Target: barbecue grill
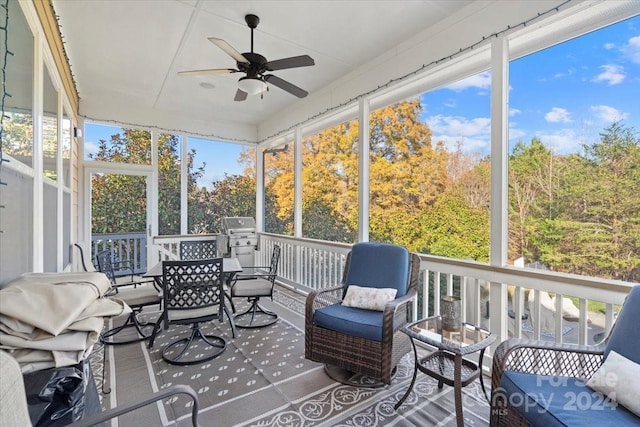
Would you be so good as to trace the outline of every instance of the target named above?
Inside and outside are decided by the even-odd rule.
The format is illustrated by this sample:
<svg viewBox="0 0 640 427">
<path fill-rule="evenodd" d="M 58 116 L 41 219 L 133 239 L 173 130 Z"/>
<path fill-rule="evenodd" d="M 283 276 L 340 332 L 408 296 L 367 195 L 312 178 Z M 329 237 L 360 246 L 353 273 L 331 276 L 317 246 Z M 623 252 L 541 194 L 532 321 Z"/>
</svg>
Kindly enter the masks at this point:
<svg viewBox="0 0 640 427">
<path fill-rule="evenodd" d="M 250 217 L 224 217 L 222 220 L 224 234 L 219 236 L 217 244 L 220 251 L 238 259 L 242 267 L 249 267 L 255 265 L 255 251 L 258 245 L 258 237 L 256 231 L 255 220 Z"/>
</svg>

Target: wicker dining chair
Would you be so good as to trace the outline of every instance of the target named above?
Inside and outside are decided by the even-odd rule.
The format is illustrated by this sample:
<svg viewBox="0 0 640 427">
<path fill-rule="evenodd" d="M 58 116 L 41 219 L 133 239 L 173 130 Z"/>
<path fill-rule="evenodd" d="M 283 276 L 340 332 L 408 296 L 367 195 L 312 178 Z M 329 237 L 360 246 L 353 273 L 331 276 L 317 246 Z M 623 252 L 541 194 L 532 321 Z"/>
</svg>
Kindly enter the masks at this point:
<svg viewBox="0 0 640 427">
<path fill-rule="evenodd" d="M 412 349 L 409 337 L 399 330 L 408 322 L 409 306 L 415 297 L 419 271 L 419 258 L 400 245 L 367 242 L 354 245 L 348 255 L 341 284 L 330 288 L 313 291 L 307 296 L 305 314 L 305 357 L 313 361 L 324 363 L 326 372 L 335 380 L 349 384 L 378 386 L 390 383 L 394 369 L 401 358 Z M 396 296 L 379 311 L 342 305 L 343 299 L 350 285 L 372 288 L 393 288 L 397 290 Z M 354 373 L 369 377 L 370 381 L 352 380 Z"/>
<path fill-rule="evenodd" d="M 584 425 L 640 425 L 640 419 L 621 405 L 608 406 L 602 396 L 598 397 L 595 391 L 587 387 L 586 383 L 606 360 L 611 350 L 640 365 L 640 286 L 634 286 L 630 292 L 608 337 L 598 345 L 582 345 L 511 338 L 501 343 L 493 355 L 490 425 L 507 427 L 536 425 L 545 426 Z M 636 376 L 633 381 L 640 381 Z"/>
</svg>

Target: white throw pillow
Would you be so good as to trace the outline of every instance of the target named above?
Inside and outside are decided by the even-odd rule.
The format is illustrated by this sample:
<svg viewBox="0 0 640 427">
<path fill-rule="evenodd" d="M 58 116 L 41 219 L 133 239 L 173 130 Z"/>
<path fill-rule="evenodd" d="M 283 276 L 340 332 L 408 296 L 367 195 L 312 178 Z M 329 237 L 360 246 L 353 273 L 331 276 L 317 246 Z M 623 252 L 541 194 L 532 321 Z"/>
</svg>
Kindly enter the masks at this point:
<svg viewBox="0 0 640 427">
<path fill-rule="evenodd" d="M 611 351 L 605 361 L 586 384 L 590 388 L 599 392 L 622 405 L 636 415 L 640 417 L 640 365 L 613 351 Z"/>
<path fill-rule="evenodd" d="M 345 296 L 341 305 L 371 310 L 383 311 L 386 304 L 395 298 L 398 289 L 388 288 L 380 288 L 362 287 L 354 285 L 349 285 Z"/>
</svg>

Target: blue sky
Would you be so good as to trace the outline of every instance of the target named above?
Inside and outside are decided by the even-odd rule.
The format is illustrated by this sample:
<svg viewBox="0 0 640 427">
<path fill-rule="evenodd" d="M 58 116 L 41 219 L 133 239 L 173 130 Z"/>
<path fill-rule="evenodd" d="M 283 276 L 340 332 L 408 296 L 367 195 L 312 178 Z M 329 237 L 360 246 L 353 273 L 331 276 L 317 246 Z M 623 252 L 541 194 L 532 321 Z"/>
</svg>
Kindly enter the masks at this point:
<svg viewBox="0 0 640 427">
<path fill-rule="evenodd" d="M 533 137 L 537 137 L 557 154 L 563 154 L 580 151 L 582 145 L 598 141 L 600 132 L 614 121 L 623 120 L 624 124 L 640 132 L 640 16 L 638 16 L 510 62 L 509 127 L 510 148 L 518 141 L 529 143 Z M 423 110 L 422 117 L 432 131 L 434 141 L 443 140 L 448 148 L 453 149 L 459 144 L 464 152 L 490 154 L 490 70 L 421 95 Z M 206 161 L 206 174 L 199 183 L 204 186 L 223 178 L 225 174 L 241 174 L 245 166 L 238 164 L 238 157 L 244 146 L 236 144 L 208 141 L 194 138 L 189 140 L 189 147 L 196 149 L 196 167 Z M 91 153 L 99 139 L 109 140 L 111 135 L 120 131 L 118 127 L 87 124 L 85 128 L 85 151 Z"/>
<path fill-rule="evenodd" d="M 596 142 L 600 132 L 614 121 L 623 120 L 624 124 L 640 133 L 640 17 L 635 17 L 589 34 L 546 49 L 511 62 L 509 67 L 510 89 L 510 117 L 509 136 L 511 148 L 516 141 L 530 142 L 533 137 L 538 137 L 558 154 L 562 154 L 579 151 L 582 144 Z M 490 145 L 490 72 L 487 71 L 425 94 L 421 98 L 424 109 L 422 117 L 431 128 L 435 140 L 444 140 L 449 148 L 455 148 L 458 141 L 464 151 L 488 154 Z"/>
<path fill-rule="evenodd" d="M 206 161 L 205 176 L 199 181 L 200 185 L 204 185 L 209 186 L 211 182 L 224 179 L 225 172 L 230 175 L 237 174 L 242 174 L 245 166 L 238 163 L 238 159 L 241 152 L 246 146 L 238 144 L 220 142 L 212 143 L 211 141 L 195 138 L 189 138 L 189 148 L 195 148 L 196 154 L 194 164 L 197 167 Z"/>
</svg>

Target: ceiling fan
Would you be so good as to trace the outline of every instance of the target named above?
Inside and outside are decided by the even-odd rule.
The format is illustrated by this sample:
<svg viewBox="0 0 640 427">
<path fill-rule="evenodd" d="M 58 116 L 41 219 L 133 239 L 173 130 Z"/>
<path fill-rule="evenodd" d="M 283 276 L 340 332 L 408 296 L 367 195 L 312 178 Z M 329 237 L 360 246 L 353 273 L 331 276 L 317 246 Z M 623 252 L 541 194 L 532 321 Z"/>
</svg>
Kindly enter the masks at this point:
<svg viewBox="0 0 640 427">
<path fill-rule="evenodd" d="M 236 60 L 237 69 L 226 68 L 184 71 L 177 73 L 182 76 L 189 75 L 224 74 L 242 72 L 246 74 L 238 80 L 238 89 L 234 101 L 244 101 L 250 95 L 262 94 L 266 90 L 268 90 L 267 83 L 271 84 L 291 94 L 300 98 L 307 96 L 308 92 L 293 84 L 272 74 L 266 74 L 267 72 L 285 69 L 310 66 L 316 65 L 314 61 L 310 56 L 306 55 L 285 58 L 269 61 L 263 56 L 254 52 L 254 30 L 259 24 L 258 16 L 251 14 L 245 15 L 245 21 L 251 30 L 251 52 L 240 53 L 225 40 L 213 37 L 207 39 Z"/>
</svg>

